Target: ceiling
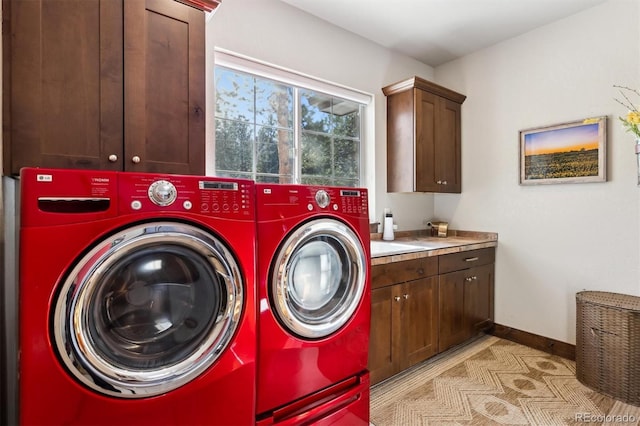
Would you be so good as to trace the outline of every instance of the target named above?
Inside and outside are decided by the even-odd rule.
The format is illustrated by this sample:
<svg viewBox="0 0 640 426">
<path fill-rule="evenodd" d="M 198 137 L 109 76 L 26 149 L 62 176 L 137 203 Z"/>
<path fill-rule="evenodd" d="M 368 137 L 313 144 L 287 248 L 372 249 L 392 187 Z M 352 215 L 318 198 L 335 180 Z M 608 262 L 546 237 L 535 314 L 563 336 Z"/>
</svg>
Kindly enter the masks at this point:
<svg viewBox="0 0 640 426">
<path fill-rule="evenodd" d="M 508 39 L 602 3 L 608 0 L 280 0 L 390 49 L 414 58 L 433 67 Z"/>
</svg>

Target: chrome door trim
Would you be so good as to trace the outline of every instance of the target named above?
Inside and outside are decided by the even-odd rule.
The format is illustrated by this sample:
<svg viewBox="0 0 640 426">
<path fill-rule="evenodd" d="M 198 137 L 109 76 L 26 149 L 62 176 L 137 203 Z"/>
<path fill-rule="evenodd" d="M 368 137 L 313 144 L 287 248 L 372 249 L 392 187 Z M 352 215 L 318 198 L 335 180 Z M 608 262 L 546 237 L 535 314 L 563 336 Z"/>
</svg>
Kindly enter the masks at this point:
<svg viewBox="0 0 640 426">
<path fill-rule="evenodd" d="M 232 254 L 220 240 L 197 227 L 177 222 L 162 221 L 139 224 L 123 230 L 103 240 L 79 260 L 63 284 L 56 303 L 53 319 L 53 335 L 56 348 L 67 369 L 86 386 L 102 394 L 123 398 L 141 398 L 162 394 L 180 387 L 199 376 L 216 361 L 229 343 L 237 328 L 243 309 L 243 284 L 240 269 Z M 200 343 L 187 357 L 172 365 L 163 365 L 154 368 L 133 370 L 112 364 L 95 349 L 94 338 L 87 330 L 91 315 L 90 308 L 92 297 L 97 291 L 101 276 L 120 259 L 140 249 L 158 244 L 171 244 L 187 248 L 197 254 L 201 255 L 224 284 L 224 304 Z"/>
<path fill-rule="evenodd" d="M 313 339 L 320 339 L 332 334 L 344 326 L 352 317 L 363 298 L 368 271 L 365 252 L 358 237 L 350 227 L 336 219 L 328 218 L 320 218 L 307 222 L 300 226 L 291 233 L 280 247 L 274 261 L 270 285 L 270 292 L 276 315 L 286 328 L 302 338 Z M 342 303 L 335 309 L 330 318 L 315 322 L 306 320 L 290 307 L 291 298 L 290 294 L 291 264 L 298 250 L 310 241 L 316 241 L 319 237 L 333 240 L 345 251 L 350 274 L 347 293 Z"/>
</svg>

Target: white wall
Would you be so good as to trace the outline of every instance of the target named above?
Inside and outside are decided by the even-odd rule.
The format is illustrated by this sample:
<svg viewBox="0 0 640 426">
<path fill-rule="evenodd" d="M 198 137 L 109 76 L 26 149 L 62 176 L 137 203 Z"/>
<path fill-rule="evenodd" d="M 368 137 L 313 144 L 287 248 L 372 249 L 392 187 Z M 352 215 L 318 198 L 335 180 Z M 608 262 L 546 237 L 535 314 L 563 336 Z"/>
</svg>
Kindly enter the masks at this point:
<svg viewBox="0 0 640 426">
<path fill-rule="evenodd" d="M 627 112 L 613 100 L 616 94 L 613 83 L 640 88 L 640 9 L 638 0 L 614 0 L 435 69 L 436 82 L 468 95 L 463 107 L 462 152 L 463 193 L 459 195 L 435 195 L 435 215 L 450 221 L 453 228 L 495 231 L 499 233 L 496 266 L 496 323 L 575 344 L 575 292 L 585 289 L 640 294 L 639 251 L 639 193 L 633 135 L 624 132 L 616 118 Z M 608 182 L 602 183 L 519 186 L 519 130 L 603 115 L 608 116 Z"/>
<path fill-rule="evenodd" d="M 213 48 L 219 47 L 272 64 L 374 95 L 375 113 L 375 124 L 372 128 L 373 137 L 365 153 L 369 166 L 366 171 L 369 180 L 375 182 L 375 190 L 370 189 L 370 199 L 376 208 L 370 221 L 381 221 L 384 207 L 392 207 L 399 229 L 416 229 L 424 227 L 423 219 L 433 217 L 433 194 L 386 194 L 386 100 L 380 89 L 391 83 L 416 75 L 430 80 L 433 76 L 433 68 L 404 56 L 395 54 L 380 46 L 301 11 L 277 0 L 235 0 L 223 2 L 207 24 L 207 64 L 210 77 L 213 64 Z M 215 128 L 210 114 L 208 114 L 207 131 L 208 142 L 212 140 Z M 207 109 L 210 113 L 214 111 L 213 98 L 208 98 Z M 212 93 L 213 78 L 207 77 L 208 93 Z"/>
</svg>

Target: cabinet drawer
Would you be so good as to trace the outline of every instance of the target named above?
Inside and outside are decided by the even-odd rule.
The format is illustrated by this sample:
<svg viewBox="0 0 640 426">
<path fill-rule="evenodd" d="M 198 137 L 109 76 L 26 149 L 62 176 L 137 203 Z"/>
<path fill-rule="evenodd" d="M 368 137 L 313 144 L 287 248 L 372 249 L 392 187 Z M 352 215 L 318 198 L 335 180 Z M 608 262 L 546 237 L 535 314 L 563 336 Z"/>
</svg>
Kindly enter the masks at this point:
<svg viewBox="0 0 640 426">
<path fill-rule="evenodd" d="M 438 271 L 438 262 L 436 257 L 427 257 L 425 258 L 415 259 L 372 266 L 371 271 L 371 284 L 373 289 L 387 286 L 393 284 L 405 282 L 430 276 L 437 275 Z"/>
<path fill-rule="evenodd" d="M 466 251 L 439 256 L 439 273 L 441 274 L 459 270 L 461 270 L 476 266 L 494 263 L 495 259 L 495 249 L 492 247 L 476 250 Z"/>
</svg>

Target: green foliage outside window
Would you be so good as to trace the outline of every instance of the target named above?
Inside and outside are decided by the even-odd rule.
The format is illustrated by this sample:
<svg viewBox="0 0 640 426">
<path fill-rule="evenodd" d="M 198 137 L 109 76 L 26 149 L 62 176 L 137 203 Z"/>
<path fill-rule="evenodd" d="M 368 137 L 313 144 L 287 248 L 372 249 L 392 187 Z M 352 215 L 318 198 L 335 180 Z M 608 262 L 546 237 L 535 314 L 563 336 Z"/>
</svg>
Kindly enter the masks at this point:
<svg viewBox="0 0 640 426">
<path fill-rule="evenodd" d="M 296 183 L 348 186 L 360 186 L 361 117 L 364 106 L 358 103 L 272 81 L 221 67 L 216 67 L 216 116 L 215 167 L 217 175 L 249 178 L 261 182 Z M 295 109 L 299 110 L 297 124 Z M 294 140 L 297 132 L 299 140 Z"/>
</svg>

